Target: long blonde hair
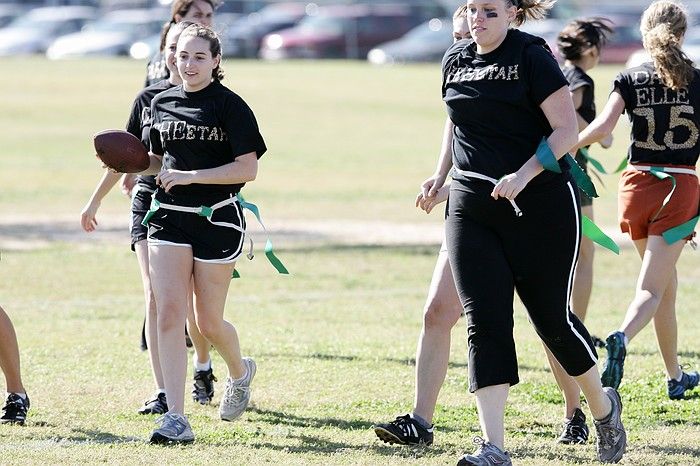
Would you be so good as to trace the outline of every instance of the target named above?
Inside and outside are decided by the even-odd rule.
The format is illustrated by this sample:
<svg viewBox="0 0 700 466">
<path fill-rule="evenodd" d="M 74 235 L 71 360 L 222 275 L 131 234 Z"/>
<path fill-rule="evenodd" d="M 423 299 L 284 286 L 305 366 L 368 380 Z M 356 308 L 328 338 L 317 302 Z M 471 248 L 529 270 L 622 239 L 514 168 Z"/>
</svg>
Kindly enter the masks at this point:
<svg viewBox="0 0 700 466">
<path fill-rule="evenodd" d="M 675 90 L 687 87 L 693 78 L 694 70 L 693 62 L 685 54 L 681 48 L 681 43 L 687 29 L 687 12 L 683 6 L 675 2 L 667 0 L 660 0 L 651 4 L 642 14 L 640 29 L 642 33 L 644 47 L 651 55 L 656 71 L 664 85 Z"/>
</svg>

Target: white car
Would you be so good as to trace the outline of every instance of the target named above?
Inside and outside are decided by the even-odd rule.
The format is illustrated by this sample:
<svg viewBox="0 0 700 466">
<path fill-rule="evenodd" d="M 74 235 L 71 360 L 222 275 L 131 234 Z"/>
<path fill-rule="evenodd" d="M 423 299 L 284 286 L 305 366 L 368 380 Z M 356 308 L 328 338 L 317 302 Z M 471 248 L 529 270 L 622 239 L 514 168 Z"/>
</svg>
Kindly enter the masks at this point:
<svg viewBox="0 0 700 466">
<path fill-rule="evenodd" d="M 53 42 L 47 51 L 47 57 L 51 59 L 60 59 L 92 55 L 128 55 L 131 45 L 136 41 L 159 33 L 163 24 L 163 18 L 168 15 L 161 9 L 132 9 L 130 10 L 118 10 L 107 14 L 96 21 L 85 26 L 82 31 L 60 37 Z"/>
<path fill-rule="evenodd" d="M 64 6 L 62 7 L 46 7 L 33 9 L 18 17 L 6 27 L 0 30 L 0 56 L 44 53 L 53 40 L 60 36 L 78 31 L 89 21 L 94 19 L 96 15 L 96 9 L 91 7 L 75 6 Z"/>
</svg>

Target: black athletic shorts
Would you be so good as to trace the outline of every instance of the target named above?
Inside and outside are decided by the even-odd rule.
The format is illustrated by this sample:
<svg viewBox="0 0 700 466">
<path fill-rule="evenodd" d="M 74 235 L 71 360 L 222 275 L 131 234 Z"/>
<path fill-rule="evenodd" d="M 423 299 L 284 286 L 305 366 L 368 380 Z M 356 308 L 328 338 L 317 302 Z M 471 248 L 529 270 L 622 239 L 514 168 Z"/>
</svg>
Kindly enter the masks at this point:
<svg viewBox="0 0 700 466">
<path fill-rule="evenodd" d="M 195 196 L 172 196 L 159 189 L 155 195 L 159 203 L 189 207 L 212 206 L 229 198 L 231 202 L 215 210 L 210 220 L 195 213 L 183 212 L 169 209 L 161 206 L 150 219 L 148 225 L 148 245 L 172 245 L 192 248 L 194 259 L 201 262 L 218 263 L 233 263 L 240 256 L 243 250 L 246 224 L 242 209 L 236 197 L 232 195 L 227 198 L 220 195 L 213 197 Z M 216 225 L 212 222 L 223 222 L 235 225 L 237 227 Z"/>
<path fill-rule="evenodd" d="M 133 252 L 135 249 L 135 243 L 147 239 L 147 227 L 141 223 L 150 207 L 151 199 L 153 192 L 147 188 L 137 184 L 132 195 L 131 214 L 131 225 L 130 229 L 131 237 L 131 248 Z"/>
</svg>

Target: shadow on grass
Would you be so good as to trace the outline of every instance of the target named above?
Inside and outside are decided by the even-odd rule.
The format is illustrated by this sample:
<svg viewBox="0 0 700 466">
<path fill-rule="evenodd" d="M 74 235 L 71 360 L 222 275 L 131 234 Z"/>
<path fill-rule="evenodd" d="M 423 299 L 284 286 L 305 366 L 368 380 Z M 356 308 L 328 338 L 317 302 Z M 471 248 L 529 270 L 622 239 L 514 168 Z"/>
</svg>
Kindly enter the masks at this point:
<svg viewBox="0 0 700 466">
<path fill-rule="evenodd" d="M 275 358 L 300 359 L 312 359 L 328 361 L 355 362 L 363 361 L 376 362 L 386 362 L 393 363 L 405 366 L 415 366 L 416 362 L 416 358 L 381 358 L 357 356 L 352 356 L 322 353 L 300 354 L 295 354 L 265 353 L 261 353 L 260 356 Z M 449 368 L 466 368 L 469 366 L 465 363 L 461 363 L 449 362 Z"/>
<path fill-rule="evenodd" d="M 664 455 L 688 455 L 696 459 L 700 458 L 700 448 L 696 447 L 675 445 L 645 445 L 645 450 L 650 450 L 660 455 L 660 457 Z"/>
</svg>

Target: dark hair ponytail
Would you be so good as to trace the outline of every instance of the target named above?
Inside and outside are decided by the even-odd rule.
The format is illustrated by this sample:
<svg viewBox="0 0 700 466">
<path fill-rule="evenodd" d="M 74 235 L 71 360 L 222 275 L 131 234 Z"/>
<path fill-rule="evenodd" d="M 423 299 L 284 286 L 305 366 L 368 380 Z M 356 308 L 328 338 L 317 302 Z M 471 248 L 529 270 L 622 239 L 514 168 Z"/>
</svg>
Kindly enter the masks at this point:
<svg viewBox="0 0 700 466">
<path fill-rule="evenodd" d="M 593 46 L 599 50 L 604 46 L 613 30 L 610 26 L 610 21 L 606 18 L 591 18 L 589 19 L 577 19 L 572 21 L 565 26 L 559 34 L 557 38 L 557 45 L 560 55 L 568 60 L 579 60 L 584 52 Z"/>
</svg>

